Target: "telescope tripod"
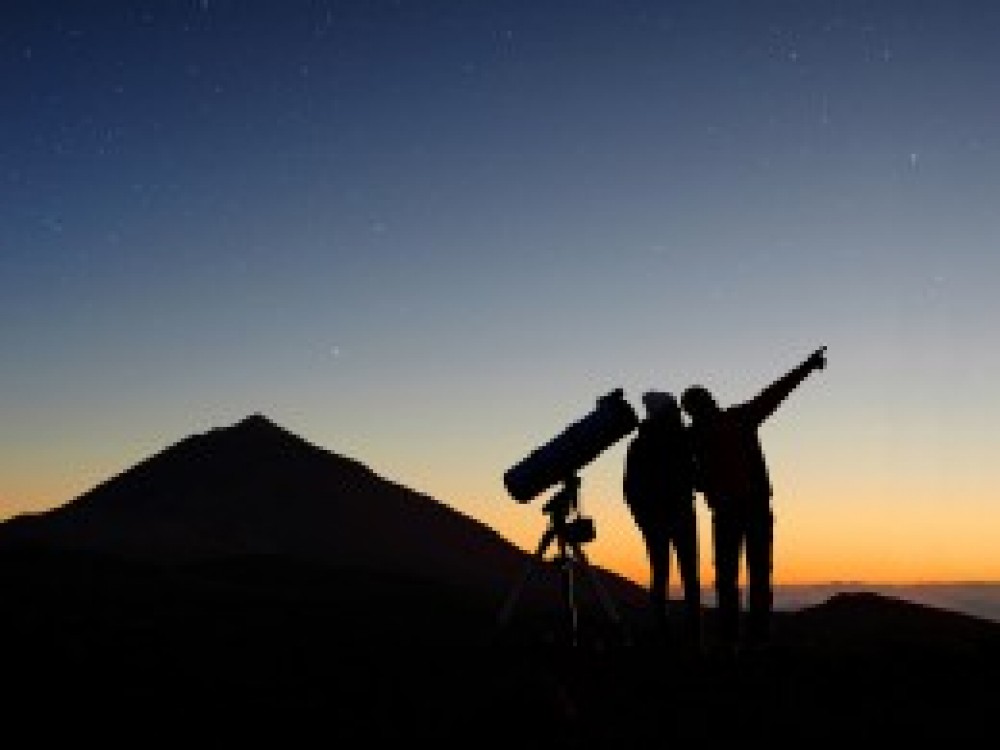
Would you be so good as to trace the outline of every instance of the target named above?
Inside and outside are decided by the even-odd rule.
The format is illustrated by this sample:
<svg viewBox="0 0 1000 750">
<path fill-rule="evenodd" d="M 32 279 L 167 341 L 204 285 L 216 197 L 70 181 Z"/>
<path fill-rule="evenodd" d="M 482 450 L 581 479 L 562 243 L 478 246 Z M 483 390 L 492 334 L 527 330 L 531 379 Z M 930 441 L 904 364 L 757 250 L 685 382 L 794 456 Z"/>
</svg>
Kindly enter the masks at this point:
<svg viewBox="0 0 1000 750">
<path fill-rule="evenodd" d="M 565 610 L 565 625 L 571 646 L 578 647 L 580 617 L 577 585 L 578 569 L 584 573 L 588 582 L 597 596 L 607 616 L 620 632 L 623 641 L 628 642 L 628 634 L 623 621 L 612 599 L 595 573 L 582 548 L 582 544 L 595 538 L 593 520 L 578 515 L 570 519 L 570 513 L 576 513 L 576 491 L 580 481 L 574 477 L 543 509 L 550 514 L 550 522 L 533 554 L 528 560 L 520 577 L 510 592 L 498 616 L 498 629 L 503 629 L 509 621 L 521 592 L 537 566 L 546 562 L 550 562 L 558 566 Z M 549 561 L 545 559 L 548 548 L 556 543 L 556 555 Z"/>
</svg>

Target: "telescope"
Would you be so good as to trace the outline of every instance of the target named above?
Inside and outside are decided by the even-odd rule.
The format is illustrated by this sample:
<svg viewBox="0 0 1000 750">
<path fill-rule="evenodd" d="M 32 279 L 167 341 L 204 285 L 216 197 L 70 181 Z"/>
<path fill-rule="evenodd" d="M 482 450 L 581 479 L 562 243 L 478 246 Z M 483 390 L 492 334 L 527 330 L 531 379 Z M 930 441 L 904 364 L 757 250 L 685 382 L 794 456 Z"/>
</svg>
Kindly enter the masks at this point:
<svg viewBox="0 0 1000 750">
<path fill-rule="evenodd" d="M 596 407 L 589 413 L 575 422 L 506 471 L 503 477 L 504 484 L 509 493 L 517 502 L 526 503 L 556 484 L 568 480 L 599 455 L 638 426 L 640 418 L 625 398 L 623 389 L 619 388 L 611 391 L 597 399 Z"/>
<path fill-rule="evenodd" d="M 503 477 L 504 484 L 511 496 L 520 503 L 526 503 L 556 484 L 562 485 L 543 506 L 542 511 L 549 516 L 549 524 L 532 556 L 528 561 L 520 579 L 510 593 L 498 617 L 498 626 L 502 628 L 509 619 L 520 591 L 528 579 L 533 567 L 544 560 L 547 549 L 554 542 L 558 552 L 552 562 L 557 562 L 561 568 L 569 634 L 573 645 L 578 643 L 578 613 L 575 569 L 580 566 L 599 598 L 609 618 L 616 623 L 627 640 L 626 628 L 612 600 L 591 567 L 581 546 L 596 538 L 596 530 L 593 520 L 580 514 L 579 503 L 580 480 L 576 473 L 610 446 L 633 431 L 639 425 L 639 418 L 619 387 L 600 397 L 594 409 L 506 471 Z"/>
</svg>

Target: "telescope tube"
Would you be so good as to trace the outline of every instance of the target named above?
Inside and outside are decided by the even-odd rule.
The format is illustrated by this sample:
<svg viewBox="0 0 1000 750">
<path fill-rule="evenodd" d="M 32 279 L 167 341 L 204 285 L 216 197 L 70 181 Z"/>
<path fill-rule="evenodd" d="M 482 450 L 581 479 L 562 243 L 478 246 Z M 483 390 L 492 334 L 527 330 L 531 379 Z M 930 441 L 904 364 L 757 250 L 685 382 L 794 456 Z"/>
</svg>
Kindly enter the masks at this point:
<svg viewBox="0 0 1000 750">
<path fill-rule="evenodd" d="M 554 438 L 538 448 L 505 472 L 503 479 L 506 489 L 517 502 L 525 503 L 550 487 L 570 477 L 616 442 L 630 433 L 640 423 L 634 408 L 625 400 L 623 389 L 618 388 L 599 398 L 595 409 L 584 417 L 570 425 Z"/>
</svg>

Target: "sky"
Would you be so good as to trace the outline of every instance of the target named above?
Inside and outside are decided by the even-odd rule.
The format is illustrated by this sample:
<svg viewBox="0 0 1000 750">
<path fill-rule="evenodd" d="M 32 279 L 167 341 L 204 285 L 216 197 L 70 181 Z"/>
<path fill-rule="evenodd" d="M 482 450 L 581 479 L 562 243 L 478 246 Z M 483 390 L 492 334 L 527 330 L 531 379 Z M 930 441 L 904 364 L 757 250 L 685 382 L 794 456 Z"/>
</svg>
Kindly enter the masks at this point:
<svg viewBox="0 0 1000 750">
<path fill-rule="evenodd" d="M 503 472 L 595 408 L 597 398 L 619 387 L 638 411 L 642 392 L 706 384 L 724 406 L 750 398 L 822 345 L 829 364 L 809 377 L 760 431 L 775 487 L 775 580 L 779 583 L 1000 581 L 1000 378 L 995 321 L 1000 319 L 1000 4 L 983 1 L 572 0 L 438 1 L 179 0 L 85 3 L 5 2 L 0 13 L 3 107 L 0 131 L 0 519 L 54 508 L 182 438 L 259 413 L 315 444 L 361 462 L 382 476 L 435 498 L 532 551 L 546 528 L 540 501 L 516 503 L 502 485 Z M 645 583 L 646 555 L 620 493 L 624 439 L 582 468 L 581 510 L 597 524 L 590 560 Z M 704 580 L 712 577 L 708 518 L 699 499 Z"/>
</svg>

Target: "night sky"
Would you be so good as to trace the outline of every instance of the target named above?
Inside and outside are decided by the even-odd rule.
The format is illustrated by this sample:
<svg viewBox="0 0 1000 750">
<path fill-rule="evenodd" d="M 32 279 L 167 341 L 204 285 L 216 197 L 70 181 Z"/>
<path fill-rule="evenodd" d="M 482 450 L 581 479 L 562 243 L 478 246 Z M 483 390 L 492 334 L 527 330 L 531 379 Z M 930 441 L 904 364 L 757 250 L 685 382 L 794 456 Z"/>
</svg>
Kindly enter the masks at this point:
<svg viewBox="0 0 1000 750">
<path fill-rule="evenodd" d="M 546 520 L 537 505 L 513 502 L 502 485 L 503 471 L 591 410 L 599 396 L 619 386 L 637 408 L 642 391 L 707 384 L 724 405 L 749 398 L 821 345 L 828 346 L 828 367 L 810 377 L 761 431 L 775 484 L 777 580 L 1000 580 L 1000 358 L 994 324 L 1000 317 L 1000 3 L 984 2 L 565 0 L 345 2 L 262 1 L 58 2 L 6 2 L 0 12 L 3 106 L 0 152 L 0 517 L 57 506 L 175 441 L 259 412 L 297 434 L 481 520 L 521 546 L 533 549 Z M 622 441 L 582 471 L 584 511 L 598 523 L 591 558 L 645 582 L 643 547 L 621 498 Z"/>
</svg>

